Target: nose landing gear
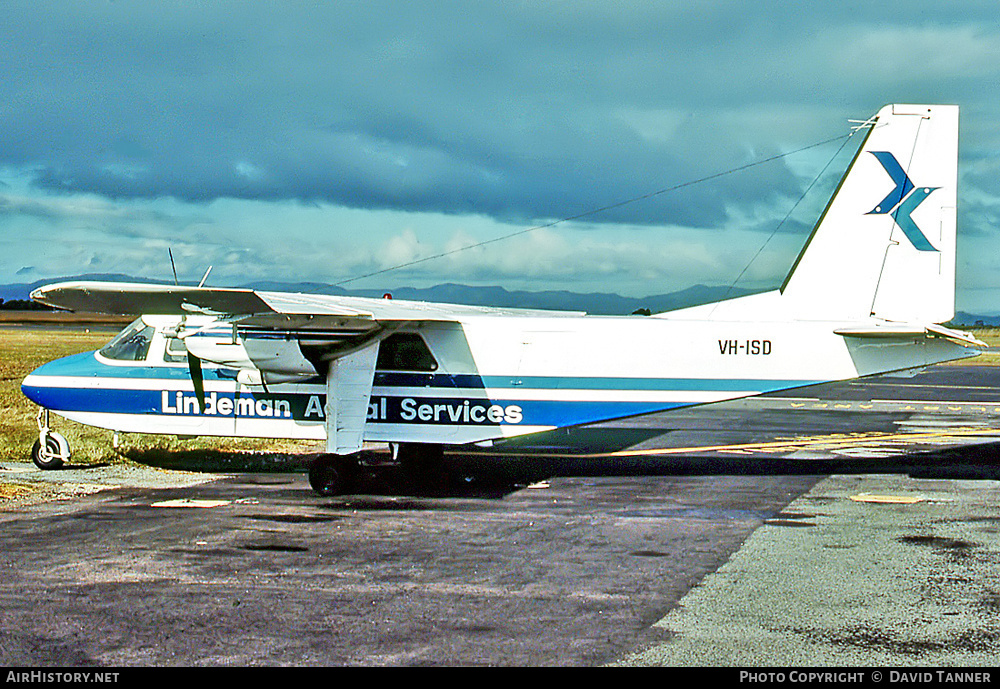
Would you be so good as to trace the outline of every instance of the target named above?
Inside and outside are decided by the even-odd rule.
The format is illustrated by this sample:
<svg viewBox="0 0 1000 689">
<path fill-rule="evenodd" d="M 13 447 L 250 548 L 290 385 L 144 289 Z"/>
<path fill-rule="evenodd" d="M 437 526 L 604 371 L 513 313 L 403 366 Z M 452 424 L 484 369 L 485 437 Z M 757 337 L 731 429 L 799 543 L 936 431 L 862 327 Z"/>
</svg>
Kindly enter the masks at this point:
<svg viewBox="0 0 1000 689">
<path fill-rule="evenodd" d="M 37 420 L 39 431 L 39 437 L 34 443 L 31 450 L 32 460 L 37 467 L 44 470 L 59 469 L 70 457 L 70 449 L 67 440 L 60 434 L 50 429 L 49 424 L 49 413 L 47 409 L 41 408 L 38 413 Z"/>
</svg>

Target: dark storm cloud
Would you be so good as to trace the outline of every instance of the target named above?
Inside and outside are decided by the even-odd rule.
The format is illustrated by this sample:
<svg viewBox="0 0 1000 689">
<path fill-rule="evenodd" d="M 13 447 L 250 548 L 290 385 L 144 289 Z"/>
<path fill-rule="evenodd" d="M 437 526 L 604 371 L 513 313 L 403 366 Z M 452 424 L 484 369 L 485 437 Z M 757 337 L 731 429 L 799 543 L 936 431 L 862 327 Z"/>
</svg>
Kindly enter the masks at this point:
<svg viewBox="0 0 1000 689">
<path fill-rule="evenodd" d="M 776 151 L 774 132 L 763 129 L 723 130 L 709 113 L 752 91 L 739 56 L 752 47 L 750 58 L 772 61 L 769 52 L 741 37 L 740 19 L 726 3 L 694 11 L 656 4 L 625 8 L 603 4 L 377 3 L 125 3 L 20 4 L 0 51 L 9 71 L 2 88 L 0 163 L 33 170 L 37 185 L 50 190 L 94 193 L 113 198 L 174 197 L 195 202 L 231 198 L 326 201 L 351 207 L 472 213 L 527 220 L 568 216 L 727 169 Z M 801 183 L 777 162 L 748 175 L 732 176 L 713 186 L 628 206 L 594 219 L 710 226 L 725 218 L 723 200 L 793 195 Z M 671 114 L 681 123 L 675 131 L 641 135 L 624 115 L 635 111 Z"/>
<path fill-rule="evenodd" d="M 998 71 L 993 4 L 907 3 L 872 16 L 871 4 L 693 3 L 404 3 L 372 2 L 295 3 L 223 2 L 12 3 L 4 8 L 7 20 L 0 51 L 6 74 L 0 85 L 0 166 L 30 171 L 37 189 L 95 194 L 114 199 L 174 198 L 201 203 L 221 198 L 320 201 L 353 208 L 476 214 L 522 223 L 570 216 L 711 175 L 845 132 L 847 117 L 866 117 L 888 100 L 967 101 Z M 793 176 L 786 161 L 775 162 L 619 208 L 587 220 L 714 227 L 724 223 L 733 205 L 762 203 L 786 209 L 809 180 Z M 979 146 L 995 150 L 998 135 L 992 130 Z M 817 168 L 828 152 L 816 150 Z"/>
</svg>

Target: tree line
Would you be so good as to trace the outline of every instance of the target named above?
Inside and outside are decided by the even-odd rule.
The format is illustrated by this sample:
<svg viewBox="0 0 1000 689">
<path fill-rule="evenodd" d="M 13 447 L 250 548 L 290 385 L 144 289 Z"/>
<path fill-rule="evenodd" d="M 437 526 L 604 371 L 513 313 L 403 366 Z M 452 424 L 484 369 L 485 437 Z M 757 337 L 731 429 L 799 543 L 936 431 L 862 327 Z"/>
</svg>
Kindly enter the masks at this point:
<svg viewBox="0 0 1000 689">
<path fill-rule="evenodd" d="M 15 299 L 7 300 L 0 298 L 0 310 L 14 310 L 37 311 L 49 311 L 54 310 L 50 307 L 30 300 Z"/>
</svg>

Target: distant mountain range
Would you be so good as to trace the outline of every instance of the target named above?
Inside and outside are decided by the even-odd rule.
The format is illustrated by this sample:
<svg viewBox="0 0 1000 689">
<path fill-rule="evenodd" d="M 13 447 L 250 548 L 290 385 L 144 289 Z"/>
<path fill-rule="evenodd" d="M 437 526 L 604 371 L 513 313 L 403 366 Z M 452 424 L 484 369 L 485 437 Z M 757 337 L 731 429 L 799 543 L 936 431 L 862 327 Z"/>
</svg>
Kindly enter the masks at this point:
<svg viewBox="0 0 1000 689">
<path fill-rule="evenodd" d="M 498 286 L 476 286 L 449 283 L 426 288 L 403 287 L 391 290 L 392 297 L 399 299 L 500 307 L 584 311 L 596 315 L 627 315 L 643 308 L 655 313 L 677 309 L 750 294 L 751 290 L 719 286 L 696 285 L 680 291 L 638 298 L 622 296 L 614 293 L 580 293 L 562 290 L 556 291 L 510 291 Z M 238 286 L 257 290 L 311 293 L 369 297 L 382 297 L 385 290 L 349 290 L 329 284 L 306 282 L 257 281 Z M 0 285 L 0 298 L 4 301 L 28 299 L 31 291 L 40 286 L 62 281 L 87 280 L 121 282 L 167 282 L 142 279 L 120 274 L 87 274 L 42 280 L 29 284 L 14 284 Z M 952 323 L 964 325 L 1000 325 L 1000 316 L 984 316 L 959 312 Z"/>
</svg>

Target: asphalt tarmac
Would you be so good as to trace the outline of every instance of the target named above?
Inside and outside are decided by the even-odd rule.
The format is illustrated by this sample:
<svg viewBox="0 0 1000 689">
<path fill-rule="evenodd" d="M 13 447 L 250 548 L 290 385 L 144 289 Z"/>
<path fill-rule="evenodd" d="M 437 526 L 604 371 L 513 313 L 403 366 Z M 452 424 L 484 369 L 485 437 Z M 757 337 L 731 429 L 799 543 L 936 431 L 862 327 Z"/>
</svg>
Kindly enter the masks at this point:
<svg viewBox="0 0 1000 689">
<path fill-rule="evenodd" d="M 32 472 L 30 465 L 4 466 L 3 481 L 61 483 L 63 499 L 0 504 L 0 663 L 7 666 L 598 666 L 602 665 L 789 666 L 993 665 L 1000 642 L 1000 461 L 1000 368 L 943 365 L 909 379 L 881 378 L 618 422 L 476 455 L 448 455 L 459 470 L 449 483 L 416 489 L 392 470 L 372 468 L 353 495 L 322 499 L 311 492 L 305 474 L 292 465 L 265 472 L 215 473 L 75 467 L 56 472 Z M 568 440 L 588 440 L 587 452 L 570 451 Z"/>
</svg>

